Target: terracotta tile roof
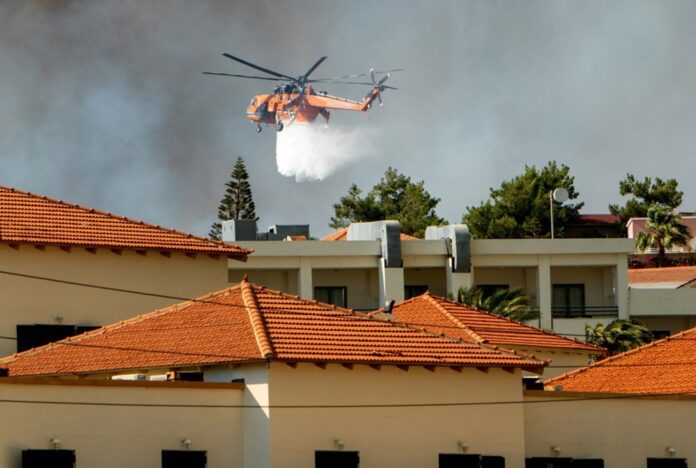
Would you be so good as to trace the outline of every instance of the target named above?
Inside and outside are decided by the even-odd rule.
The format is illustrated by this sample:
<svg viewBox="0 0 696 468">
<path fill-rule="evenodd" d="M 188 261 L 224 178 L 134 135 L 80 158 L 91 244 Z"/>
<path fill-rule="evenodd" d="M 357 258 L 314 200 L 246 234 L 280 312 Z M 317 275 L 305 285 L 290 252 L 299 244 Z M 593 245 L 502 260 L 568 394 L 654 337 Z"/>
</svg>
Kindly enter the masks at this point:
<svg viewBox="0 0 696 468">
<path fill-rule="evenodd" d="M 570 372 L 546 381 L 544 386 L 550 390 L 560 386 L 563 391 L 576 392 L 646 394 L 683 394 L 696 395 L 696 327 L 662 340 L 656 341 L 622 354 L 610 357 L 587 367 Z"/>
<path fill-rule="evenodd" d="M 628 285 L 637 284 L 676 283 L 677 285 L 682 286 L 696 280 L 696 266 L 685 266 L 681 267 L 645 268 L 629 269 L 628 274 Z"/>
<path fill-rule="evenodd" d="M 484 345 L 441 335 L 375 318 L 368 315 L 266 289 L 243 281 L 240 285 L 61 341 L 1 359 L 0 367 L 8 368 L 10 376 L 71 374 L 219 364 L 266 360 L 293 362 L 329 362 L 375 364 L 493 367 L 537 369 L 546 365 L 547 361 Z"/>
<path fill-rule="evenodd" d="M 605 350 L 578 340 L 574 340 L 521 323 L 448 300 L 427 293 L 394 306 L 392 313 L 395 320 L 414 326 L 421 327 L 437 333 L 442 333 L 471 342 L 503 346 L 516 346 L 550 348 L 588 352 L 592 354 L 604 354 Z"/>
<path fill-rule="evenodd" d="M 252 251 L 220 242 L 122 217 L 39 195 L 17 190 L 9 187 L 0 186 L 0 242 L 7 243 L 42 245 L 73 246 L 141 250 L 173 251 L 191 253 L 223 254 L 233 258 L 244 259 Z"/>
<path fill-rule="evenodd" d="M 620 222 L 619 216 L 611 214 L 579 214 L 571 217 L 569 220 L 569 224 L 615 224 Z"/>
<path fill-rule="evenodd" d="M 323 241 L 346 241 L 348 237 L 348 228 L 346 227 L 341 229 L 320 239 Z M 421 240 L 418 238 L 404 233 L 400 233 L 400 240 Z"/>
</svg>

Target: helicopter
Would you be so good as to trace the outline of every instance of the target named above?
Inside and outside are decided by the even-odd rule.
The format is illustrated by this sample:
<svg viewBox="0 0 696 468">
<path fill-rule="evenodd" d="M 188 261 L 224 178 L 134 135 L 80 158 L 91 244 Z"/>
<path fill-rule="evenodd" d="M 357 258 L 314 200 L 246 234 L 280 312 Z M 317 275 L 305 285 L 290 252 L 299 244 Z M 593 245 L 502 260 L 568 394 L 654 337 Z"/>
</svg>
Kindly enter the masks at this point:
<svg viewBox="0 0 696 468">
<path fill-rule="evenodd" d="M 247 118 L 256 125 L 257 132 L 262 132 L 262 124 L 273 125 L 278 133 L 293 122 L 313 123 L 320 114 L 328 125 L 330 115 L 329 109 L 367 112 L 376 98 L 379 102 L 379 106 L 383 105 L 381 94 L 385 89 L 397 90 L 397 88 L 385 85 L 385 81 L 391 77 L 391 73 L 404 70 L 398 69 L 383 71 L 371 69 L 366 73 L 353 74 L 329 78 L 309 79 L 311 75 L 328 56 L 321 57 L 303 74 L 295 77 L 268 69 L 227 53 L 222 53 L 225 57 L 271 76 L 263 76 L 209 72 L 203 74 L 279 82 L 278 86 L 270 94 L 259 94 L 253 97 L 247 109 Z M 364 98 L 360 101 L 330 95 L 324 91 L 318 91 L 313 88 L 314 83 L 322 84 L 326 83 L 360 85 L 370 85 L 371 89 Z M 371 82 L 351 81 L 342 81 L 369 75 Z M 378 75 L 385 75 L 378 80 Z"/>
</svg>

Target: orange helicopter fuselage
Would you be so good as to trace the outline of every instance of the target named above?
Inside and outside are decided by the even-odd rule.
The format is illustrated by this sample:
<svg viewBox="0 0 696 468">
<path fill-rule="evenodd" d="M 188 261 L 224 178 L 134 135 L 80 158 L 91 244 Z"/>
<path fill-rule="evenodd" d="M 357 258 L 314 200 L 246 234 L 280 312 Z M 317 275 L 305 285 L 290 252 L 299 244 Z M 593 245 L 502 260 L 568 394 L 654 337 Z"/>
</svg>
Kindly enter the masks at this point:
<svg viewBox="0 0 696 468">
<path fill-rule="evenodd" d="M 313 123 L 320 114 L 328 121 L 330 113 L 329 109 L 360 111 L 367 111 L 378 92 L 372 92 L 361 101 L 356 101 L 329 95 L 324 92 L 315 92 L 308 84 L 303 93 L 296 92 L 278 92 L 270 94 L 260 94 L 253 97 L 247 109 L 247 117 L 252 123 L 274 125 L 280 122 L 288 122 Z"/>
</svg>

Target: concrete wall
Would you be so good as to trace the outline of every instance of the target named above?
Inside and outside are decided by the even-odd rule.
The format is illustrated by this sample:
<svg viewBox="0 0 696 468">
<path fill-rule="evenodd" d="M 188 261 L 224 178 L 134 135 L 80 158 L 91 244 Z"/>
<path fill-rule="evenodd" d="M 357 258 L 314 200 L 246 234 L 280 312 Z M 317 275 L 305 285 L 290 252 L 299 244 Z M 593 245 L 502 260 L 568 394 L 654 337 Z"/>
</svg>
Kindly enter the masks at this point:
<svg viewBox="0 0 696 468">
<path fill-rule="evenodd" d="M 520 353 L 533 356 L 551 361 L 548 367 L 544 368 L 542 376 L 544 380 L 551 378 L 587 365 L 589 364 L 590 358 L 590 354 L 586 352 L 578 352 L 564 351 L 559 349 L 537 348 L 518 346 L 501 345 L 501 348 L 511 349 Z M 526 373 L 524 375 L 533 375 Z"/>
<path fill-rule="evenodd" d="M 76 450 L 77 467 L 122 468 L 149 468 L 161 466 L 161 450 L 183 450 L 181 439 L 192 440 L 191 450 L 207 450 L 209 468 L 239 466 L 242 458 L 242 411 L 238 408 L 222 408 L 180 407 L 176 405 L 239 405 L 242 400 L 242 389 L 171 388 L 132 386 L 116 383 L 110 386 L 38 385 L 6 384 L 0 379 L 0 460 L 2 468 L 20 468 L 22 449 L 51 449 L 50 439 L 55 438 L 61 440 L 61 448 Z M 102 405 L 44 404 L 11 403 L 5 400 L 29 400 L 33 401 L 97 403 Z M 150 404 L 175 406 L 161 407 L 141 406 Z"/>
<path fill-rule="evenodd" d="M 691 328 L 696 327 L 696 315 L 692 316 L 661 316 L 653 317 L 641 316 L 637 318 L 644 323 L 649 330 L 654 331 L 668 331 L 671 335 Z"/>
<path fill-rule="evenodd" d="M 264 286 L 268 288 L 277 290 L 293 294 L 299 294 L 297 276 L 299 271 L 294 269 L 286 270 L 245 270 L 230 270 L 228 279 L 230 283 L 239 283 L 246 274 L 249 281 L 252 283 Z"/>
<path fill-rule="evenodd" d="M 675 457 L 696 460 L 696 445 L 693 440 L 693 435 L 696 431 L 696 402 L 693 398 L 668 400 L 628 399 L 624 397 L 616 399 L 554 402 L 559 399 L 558 392 L 546 392 L 546 398 L 531 396 L 539 392 L 528 392 L 524 400 L 542 402 L 524 405 L 526 445 L 527 456 L 549 457 L 553 455 L 549 447 L 556 446 L 561 449 L 560 456 L 582 458 L 604 458 L 606 468 L 645 467 L 647 457 L 667 457 L 666 448 L 671 446 L 676 450 Z M 583 398 L 612 397 L 609 395 L 599 395 L 583 394 Z"/>
<path fill-rule="evenodd" d="M 349 308 L 374 310 L 380 307 L 379 302 L 378 273 L 378 269 L 314 269 L 312 272 L 312 279 L 313 287 L 324 286 L 341 286 L 347 288 L 347 305 Z"/>
<path fill-rule="evenodd" d="M 511 374 L 499 369 L 492 369 L 486 374 L 474 369 L 465 369 L 460 374 L 444 367 L 431 372 L 421 367 L 412 367 L 406 372 L 392 366 L 383 366 L 380 371 L 358 364 L 351 371 L 337 364 L 329 364 L 325 370 L 311 364 L 300 364 L 294 369 L 282 363 L 273 363 L 270 370 L 271 388 L 271 467 L 276 468 L 312 467 L 316 450 L 334 450 L 334 439 L 340 438 L 345 444 L 344 450 L 359 450 L 361 468 L 405 467 L 437 468 L 439 453 L 457 453 L 459 440 L 469 447 L 469 452 L 505 456 L 507 468 L 522 468 L 524 455 L 523 414 L 522 405 L 483 405 L 430 407 L 352 408 L 279 408 L 274 405 L 335 405 L 426 404 L 430 403 L 512 401 L 521 399 L 520 371 Z"/>
<path fill-rule="evenodd" d="M 43 250 L 23 245 L 17 250 L 0 243 L 0 262 L 1 270 L 64 280 L 187 298 L 194 297 L 225 287 L 227 283 L 227 258 L 214 259 L 206 255 L 197 255 L 195 259 L 179 253 L 166 257 L 156 252 L 148 252 L 146 256 L 125 250 L 119 255 L 108 249 L 98 249 L 95 254 L 78 247 L 66 252 L 56 247 L 47 247 Z M 70 285 L 29 278 L 0 274 L 0 336 L 16 336 L 16 324 L 54 324 L 56 314 L 61 315 L 65 324 L 84 325 L 106 325 L 180 301 L 179 299 L 170 299 Z M 0 356 L 15 353 L 17 343 L 13 341 L 0 339 Z"/>
<path fill-rule="evenodd" d="M 411 286 L 426 285 L 431 294 L 443 297 L 447 297 L 447 281 L 445 268 L 404 268 L 404 286 Z"/>
<path fill-rule="evenodd" d="M 640 318 L 644 316 L 657 316 L 661 315 L 672 316 L 696 316 L 696 288 L 688 288 L 670 289 L 639 289 L 631 288 L 629 291 L 629 300 L 631 316 Z"/>
</svg>

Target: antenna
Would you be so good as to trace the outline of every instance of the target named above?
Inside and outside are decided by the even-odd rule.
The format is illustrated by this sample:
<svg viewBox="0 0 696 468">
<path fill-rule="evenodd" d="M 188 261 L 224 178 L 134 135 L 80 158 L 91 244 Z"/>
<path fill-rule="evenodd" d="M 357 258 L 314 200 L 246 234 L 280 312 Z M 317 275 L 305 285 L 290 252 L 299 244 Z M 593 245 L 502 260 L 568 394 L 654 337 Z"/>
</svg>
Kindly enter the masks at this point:
<svg viewBox="0 0 696 468">
<path fill-rule="evenodd" d="M 554 231 L 554 221 L 553 204 L 553 200 L 561 204 L 562 204 L 569 199 L 569 193 L 567 189 L 561 187 L 549 192 L 550 213 L 551 215 L 550 219 L 551 221 L 551 239 L 554 239 L 555 236 Z"/>
</svg>

